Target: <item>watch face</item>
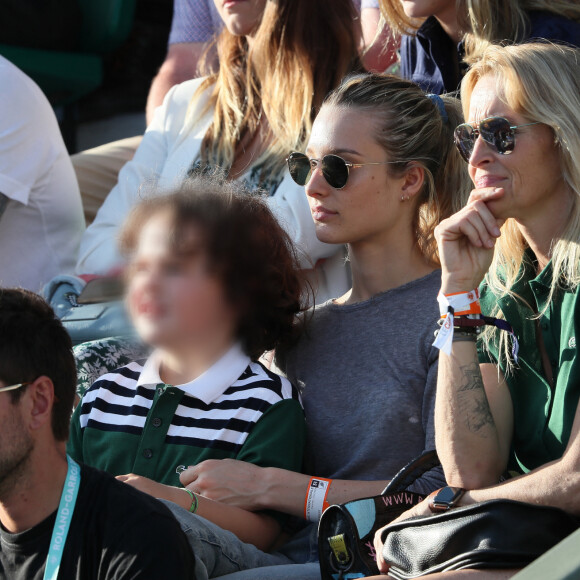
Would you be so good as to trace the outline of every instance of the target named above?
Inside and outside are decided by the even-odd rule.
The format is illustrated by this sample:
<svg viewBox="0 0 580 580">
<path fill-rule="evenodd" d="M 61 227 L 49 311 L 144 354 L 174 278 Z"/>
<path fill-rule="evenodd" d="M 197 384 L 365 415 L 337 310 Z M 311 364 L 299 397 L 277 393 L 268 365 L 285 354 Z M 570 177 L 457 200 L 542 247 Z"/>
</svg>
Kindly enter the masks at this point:
<svg viewBox="0 0 580 580">
<path fill-rule="evenodd" d="M 438 493 L 435 499 L 436 503 L 449 504 L 453 501 L 457 493 L 456 490 L 450 487 L 445 487 Z"/>
</svg>

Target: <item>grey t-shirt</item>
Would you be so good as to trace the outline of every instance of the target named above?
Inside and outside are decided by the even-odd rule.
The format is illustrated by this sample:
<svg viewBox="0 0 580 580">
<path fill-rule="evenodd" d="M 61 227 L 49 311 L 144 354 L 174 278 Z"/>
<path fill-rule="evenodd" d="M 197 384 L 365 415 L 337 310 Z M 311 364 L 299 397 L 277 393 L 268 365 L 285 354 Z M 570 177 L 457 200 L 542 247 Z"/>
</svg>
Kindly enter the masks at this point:
<svg viewBox="0 0 580 580">
<path fill-rule="evenodd" d="M 305 334 L 296 347 L 286 354 L 279 363 L 290 379 L 301 391 L 307 420 L 308 440 L 306 456 L 306 473 L 323 477 L 357 480 L 386 480 L 391 478 L 407 463 L 425 450 L 434 449 L 434 412 L 438 359 L 438 350 L 432 346 L 439 310 L 436 298 L 441 285 L 441 271 L 437 270 L 429 275 L 356 304 L 339 306 L 330 301 L 318 306 L 310 315 Z M 445 485 L 442 470 L 434 470 L 421 478 L 411 489 L 420 493 L 428 493 Z"/>
</svg>

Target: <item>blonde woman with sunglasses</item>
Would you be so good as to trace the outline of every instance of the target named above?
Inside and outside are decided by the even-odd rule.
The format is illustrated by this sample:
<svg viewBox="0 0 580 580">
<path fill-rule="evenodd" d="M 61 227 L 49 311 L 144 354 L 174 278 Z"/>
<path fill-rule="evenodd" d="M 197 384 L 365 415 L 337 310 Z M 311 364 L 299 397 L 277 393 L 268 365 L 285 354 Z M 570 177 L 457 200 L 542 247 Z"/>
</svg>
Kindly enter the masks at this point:
<svg viewBox="0 0 580 580">
<path fill-rule="evenodd" d="M 447 507 L 465 506 L 493 499 L 506 499 L 559 508 L 573 515 L 580 516 L 580 363 L 576 343 L 580 324 L 580 50 L 548 44 L 531 44 L 506 47 L 491 47 L 463 79 L 461 95 L 467 123 L 456 128 L 455 141 L 466 162 L 475 188 L 466 207 L 441 223 L 435 231 L 442 265 L 441 314 L 452 331 L 442 331 L 435 420 L 437 448 L 449 486 L 458 489 L 441 491 L 400 519 L 436 512 L 437 497 L 450 497 Z M 444 573 L 436 578 L 510 578 L 516 570 Z M 505 522 L 521 535 L 531 522 Z M 508 470 L 517 476 L 499 485 L 501 476 Z M 379 532 L 376 543 L 380 555 L 382 545 Z"/>
</svg>

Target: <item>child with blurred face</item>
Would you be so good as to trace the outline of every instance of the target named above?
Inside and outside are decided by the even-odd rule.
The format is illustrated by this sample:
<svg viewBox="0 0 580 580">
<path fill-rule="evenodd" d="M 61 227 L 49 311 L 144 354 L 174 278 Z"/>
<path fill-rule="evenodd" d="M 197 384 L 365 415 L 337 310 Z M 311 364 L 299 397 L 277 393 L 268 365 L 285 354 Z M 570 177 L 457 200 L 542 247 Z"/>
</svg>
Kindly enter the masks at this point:
<svg viewBox="0 0 580 580">
<path fill-rule="evenodd" d="M 304 416 L 298 393 L 289 381 L 269 371 L 257 361 L 264 352 L 292 340 L 296 331 L 295 318 L 301 309 L 302 287 L 299 267 L 291 242 L 263 201 L 237 184 L 199 176 L 176 192 L 140 203 L 133 212 L 123 230 L 121 245 L 129 259 L 127 304 L 138 335 L 154 351 L 145 362 L 134 362 L 97 380 L 85 395 L 74 415 L 69 453 L 78 460 L 114 474 L 119 479 L 155 497 L 169 500 L 173 510 L 186 509 L 236 534 L 243 541 L 268 551 L 279 534 L 282 516 L 251 512 L 211 501 L 180 486 L 179 475 L 187 467 L 209 459 L 237 459 L 263 466 L 300 470 L 305 436 Z M 206 571 L 211 577 L 228 571 Z"/>
<path fill-rule="evenodd" d="M 149 217 L 135 237 L 135 251 L 130 264 L 127 302 L 131 317 L 142 340 L 162 352 L 161 375 L 167 376 L 199 374 L 202 367 L 216 359 L 234 343 L 238 312 L 226 299 L 224 286 L 216 272 L 211 271 L 207 253 L 204 246 L 202 225 L 190 224 L 182 234 L 181 248 L 176 248 L 173 234 L 175 217 L 169 208 L 160 210 Z M 187 368 L 179 368 L 178 360 L 182 360 Z M 202 353 L 205 360 L 195 363 Z"/>
</svg>

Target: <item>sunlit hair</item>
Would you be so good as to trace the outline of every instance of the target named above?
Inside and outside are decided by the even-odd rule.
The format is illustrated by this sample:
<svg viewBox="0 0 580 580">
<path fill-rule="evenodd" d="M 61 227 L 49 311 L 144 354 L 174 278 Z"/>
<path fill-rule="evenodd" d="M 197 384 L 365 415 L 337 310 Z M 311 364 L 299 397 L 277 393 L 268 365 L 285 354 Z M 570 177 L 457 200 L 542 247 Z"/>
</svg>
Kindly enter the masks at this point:
<svg viewBox="0 0 580 580">
<path fill-rule="evenodd" d="M 467 114 L 472 93 L 479 79 L 487 75 L 495 77 L 498 97 L 510 108 L 530 122 L 538 121 L 550 127 L 554 135 L 554 141 L 559 153 L 562 176 L 573 195 L 573 205 L 564 230 L 558 239 L 553 239 L 551 255 L 553 273 L 548 304 L 561 286 L 574 289 L 580 284 L 580 50 L 547 43 L 532 43 L 506 47 L 492 46 L 487 49 L 480 62 L 475 64 L 463 79 L 461 93 L 464 110 Z M 498 296 L 509 294 L 519 299 L 509 290 L 517 280 L 527 245 L 514 219 L 508 219 L 502 228 L 502 235 L 497 241 L 492 264 L 486 279 L 491 291 Z M 505 358 L 509 366 L 510 350 L 506 333 L 499 333 Z M 487 331 L 488 341 L 493 336 Z"/>
<path fill-rule="evenodd" d="M 376 128 L 373 137 L 385 151 L 389 161 L 397 163 L 388 165 L 386 170 L 393 175 L 402 175 L 412 166 L 421 166 L 424 170 L 424 185 L 417 199 L 414 224 L 417 242 L 425 258 L 438 264 L 437 245 L 434 236 L 434 229 L 439 222 L 460 209 L 466 202 L 472 187 L 466 167 L 453 143 L 453 129 L 464 121 L 459 100 L 449 96 L 441 96 L 449 121 L 444 122 L 437 106 L 416 84 L 391 75 L 373 74 L 348 76 L 326 99 L 324 106 L 344 107 L 347 115 L 349 109 L 366 112 L 371 115 Z"/>
<path fill-rule="evenodd" d="M 464 60 L 470 64 L 479 60 L 490 43 L 507 40 L 517 43 L 522 41 L 530 36 L 530 24 L 528 12 L 534 10 L 545 11 L 574 20 L 580 20 L 580 3 L 576 0 L 458 0 L 460 20 L 466 33 L 465 40 L 466 55 Z"/>
<path fill-rule="evenodd" d="M 198 94 L 213 86 L 211 98 L 202 116 L 209 110 L 214 109 L 213 121 L 206 134 L 201 149 L 202 163 L 229 169 L 234 161 L 240 140 L 257 134 L 265 119 L 270 132 L 261 139 L 263 144 L 254 166 L 261 167 L 263 176 L 281 175 L 285 168 L 285 159 L 289 151 L 305 149 L 314 118 L 326 94 L 339 83 L 341 78 L 350 71 L 362 69 L 358 57 L 358 39 L 355 33 L 355 20 L 357 16 L 352 0 L 268 0 L 250 48 L 246 37 L 233 35 L 225 27 L 216 41 L 220 64 L 219 71 L 211 73 L 201 85 Z"/>
<path fill-rule="evenodd" d="M 574 20 L 580 21 L 580 3 L 576 0 L 456 0 L 456 9 L 460 26 L 465 33 L 465 61 L 471 64 L 480 59 L 487 46 L 491 43 L 502 41 L 520 42 L 529 37 L 530 27 L 528 12 L 534 10 L 550 12 Z M 414 34 L 424 20 L 410 18 L 405 14 L 401 0 L 379 0 L 382 15 L 393 31 L 399 34 Z"/>
<path fill-rule="evenodd" d="M 120 238 L 120 246 L 123 254 L 129 258 L 128 278 L 132 277 L 132 258 L 137 248 L 142 227 L 155 215 L 168 213 L 172 223 L 170 237 L 175 255 L 184 257 L 202 255 L 210 272 L 218 277 L 222 284 L 228 301 L 238 314 L 237 336 L 247 355 L 256 360 L 266 351 L 283 346 L 290 347 L 298 337 L 299 330 L 296 317 L 304 308 L 307 288 L 292 241 L 280 225 L 261 196 L 251 192 L 239 181 L 226 181 L 222 175 L 209 176 L 196 176 L 187 180 L 174 190 L 161 195 L 153 193 L 133 209 L 124 226 Z M 192 227 L 201 234 L 192 239 Z"/>
</svg>

